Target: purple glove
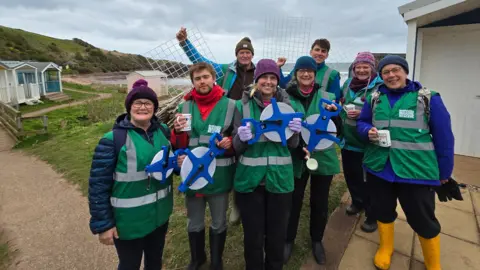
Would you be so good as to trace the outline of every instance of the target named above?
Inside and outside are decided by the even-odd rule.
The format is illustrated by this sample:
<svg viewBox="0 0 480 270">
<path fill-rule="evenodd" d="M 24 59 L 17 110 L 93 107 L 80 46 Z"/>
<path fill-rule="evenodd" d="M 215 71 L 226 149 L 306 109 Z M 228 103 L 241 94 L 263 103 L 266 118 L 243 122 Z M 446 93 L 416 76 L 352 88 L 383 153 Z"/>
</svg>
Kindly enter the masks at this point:
<svg viewBox="0 0 480 270">
<path fill-rule="evenodd" d="M 289 122 L 289 123 L 288 127 L 295 133 L 300 133 L 301 129 L 301 119 L 299 118 L 293 118 L 293 120 Z"/>
<path fill-rule="evenodd" d="M 249 124 L 248 122 L 246 126 L 240 126 L 238 129 L 238 134 L 241 141 L 244 142 L 251 140 L 253 137 L 250 126 L 250 122 Z"/>
</svg>

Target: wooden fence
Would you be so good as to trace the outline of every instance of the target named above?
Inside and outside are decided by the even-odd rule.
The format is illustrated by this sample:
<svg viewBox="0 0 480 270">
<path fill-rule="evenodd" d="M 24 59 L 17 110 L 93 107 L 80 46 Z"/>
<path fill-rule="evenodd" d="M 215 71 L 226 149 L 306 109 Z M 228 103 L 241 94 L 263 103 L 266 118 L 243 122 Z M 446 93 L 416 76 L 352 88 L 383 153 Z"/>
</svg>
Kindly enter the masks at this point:
<svg viewBox="0 0 480 270">
<path fill-rule="evenodd" d="M 35 133 L 40 134 L 44 134 L 48 132 L 48 118 L 46 115 L 31 117 L 22 117 L 21 112 L 16 109 L 5 103 L 0 101 L 0 121 L 3 125 L 8 133 L 16 140 L 22 139 L 26 134 L 23 127 L 23 120 L 32 119 L 40 119 L 43 123 L 43 128 L 40 130 L 34 130 Z"/>
</svg>

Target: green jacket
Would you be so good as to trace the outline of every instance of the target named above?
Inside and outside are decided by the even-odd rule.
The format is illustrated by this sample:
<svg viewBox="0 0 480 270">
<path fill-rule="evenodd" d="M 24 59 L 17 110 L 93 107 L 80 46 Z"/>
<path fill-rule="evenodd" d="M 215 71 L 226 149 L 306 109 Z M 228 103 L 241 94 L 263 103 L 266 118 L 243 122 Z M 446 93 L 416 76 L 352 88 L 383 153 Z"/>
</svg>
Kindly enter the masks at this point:
<svg viewBox="0 0 480 270">
<path fill-rule="evenodd" d="M 203 120 L 197 105 L 193 100 L 189 100 L 179 105 L 178 111 L 182 113 L 192 113 L 192 130 L 188 132 L 189 140 L 188 148 L 193 149 L 200 146 L 208 147 L 210 136 L 216 132 L 223 136 L 230 136 L 233 128 L 233 119 L 235 108 L 235 101 L 229 99 L 224 96 L 218 102 L 210 113 L 206 120 Z M 233 183 L 233 177 L 235 170 L 235 157 L 222 155 L 216 157 L 216 169 L 213 177 L 214 183 L 210 184 L 199 190 L 187 190 L 187 196 L 192 196 L 196 193 L 203 194 L 218 194 L 228 192 L 231 190 Z"/>
<path fill-rule="evenodd" d="M 289 85 L 287 92 L 289 95 L 292 106 L 296 112 L 302 112 L 305 116 L 303 120 L 312 115 L 320 113 L 318 106 L 322 98 L 333 100 L 335 99 L 335 95 L 322 90 L 318 84 L 315 84 L 311 96 L 304 96 L 299 90 L 296 83 Z M 318 169 L 311 172 L 311 174 L 318 175 L 333 175 L 340 172 L 340 167 L 338 157 L 336 153 L 335 143 L 331 147 L 320 151 L 315 151 L 311 153 L 311 157 L 318 161 Z M 299 149 L 295 149 L 293 153 L 294 157 L 294 174 L 296 178 L 300 178 L 304 171 L 307 170 L 305 162 L 303 155 L 297 155 L 297 152 L 303 153 L 303 150 Z M 301 146 L 306 145 L 302 140 Z"/>
<path fill-rule="evenodd" d="M 342 106 L 351 104 L 355 105 L 355 109 L 361 111 L 363 107 L 365 99 L 373 92 L 378 90 L 378 88 L 383 82 L 378 75 L 365 89 L 360 90 L 356 92 L 352 91 L 349 87 L 352 78 L 349 78 L 344 84 L 342 88 L 344 100 Z M 358 134 L 356 128 L 357 124 L 357 120 L 348 118 L 347 115 L 346 110 L 342 110 L 340 114 L 343 124 L 343 136 L 345 140 L 345 144 L 344 149 L 357 152 L 363 152 L 365 147 L 366 143 Z"/>
<path fill-rule="evenodd" d="M 145 167 L 150 164 L 154 156 L 160 151 L 163 145 L 171 145 L 159 128 L 155 131 L 153 137 L 153 144 L 147 141 L 137 132 L 131 129 L 127 131 L 127 136 L 125 144 L 121 149 L 118 155 L 114 178 L 114 183 L 111 196 L 111 202 L 118 232 L 120 239 L 125 240 L 135 239 L 143 237 L 167 222 L 172 212 L 173 207 L 172 176 L 168 178 L 164 185 L 154 178 L 148 179 L 145 171 Z M 113 132 L 109 132 L 103 137 L 113 141 Z"/>
<path fill-rule="evenodd" d="M 431 135 L 424 104 L 418 100 L 418 91 L 406 93 L 396 103 L 392 109 L 386 95 L 379 91 L 374 94 L 379 96 L 373 107 L 371 103 L 372 98 L 366 98 L 372 108 L 372 124 L 379 130 L 389 130 L 391 139 L 391 147 L 381 147 L 376 144 L 371 143 L 367 144 L 364 157 L 364 163 L 366 167 L 376 172 L 382 171 L 388 159 L 390 160 L 394 173 L 400 177 L 406 179 L 411 179 L 426 180 L 439 179 L 439 172 L 438 163 Z M 432 91 L 432 96 L 438 94 Z"/>
<path fill-rule="evenodd" d="M 235 116 L 233 138 L 233 143 L 238 159 L 234 182 L 234 187 L 237 192 L 245 193 L 252 192 L 260 185 L 264 185 L 267 191 L 273 193 L 288 193 L 293 191 L 294 187 L 293 170 L 292 159 L 288 148 L 294 148 L 298 145 L 299 139 L 298 134 L 294 134 L 288 141 L 288 147 L 284 146 L 279 143 L 268 141 L 263 135 L 259 141 L 251 145 L 241 141 L 238 134 L 238 128 L 241 124 L 242 118 L 253 118 L 259 121 L 261 112 L 265 107 L 261 98 L 261 94 L 257 91 L 254 96 L 250 99 L 250 88 L 244 92 L 242 100 L 237 101 L 237 109 Z M 287 94 L 283 89 L 278 88 L 275 97 L 278 102 L 282 102 L 290 104 Z"/>
</svg>

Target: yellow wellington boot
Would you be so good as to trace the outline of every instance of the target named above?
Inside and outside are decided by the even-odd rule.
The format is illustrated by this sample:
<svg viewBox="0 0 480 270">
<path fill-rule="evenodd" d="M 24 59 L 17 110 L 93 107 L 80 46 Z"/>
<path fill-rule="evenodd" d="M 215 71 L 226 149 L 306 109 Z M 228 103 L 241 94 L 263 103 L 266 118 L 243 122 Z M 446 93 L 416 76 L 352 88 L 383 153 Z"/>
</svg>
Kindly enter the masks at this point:
<svg viewBox="0 0 480 270">
<path fill-rule="evenodd" d="M 427 270 L 440 270 L 441 268 L 440 257 L 440 237 L 438 234 L 436 237 L 429 239 L 424 238 L 420 236 L 418 236 L 420 241 L 424 257 L 425 266 Z"/>
<path fill-rule="evenodd" d="M 391 260 L 392 255 L 394 250 L 394 222 L 390 223 L 382 223 L 377 221 L 380 240 L 380 245 L 375 255 L 374 262 L 375 266 L 379 269 L 386 270 L 390 268 Z"/>
</svg>

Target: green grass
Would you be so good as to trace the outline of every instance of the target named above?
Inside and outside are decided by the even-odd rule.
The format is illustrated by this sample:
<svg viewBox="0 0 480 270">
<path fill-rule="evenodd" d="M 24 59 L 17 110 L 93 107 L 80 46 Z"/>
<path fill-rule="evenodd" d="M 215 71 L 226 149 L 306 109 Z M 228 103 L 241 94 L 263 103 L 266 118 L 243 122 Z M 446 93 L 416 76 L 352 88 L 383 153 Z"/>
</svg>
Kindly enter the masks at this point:
<svg viewBox="0 0 480 270">
<path fill-rule="evenodd" d="M 6 238 L 6 237 L 3 231 L 0 231 L 0 270 L 3 269 L 7 269 L 11 262 L 15 252 L 13 251 L 12 250 L 10 245 Z"/>
<path fill-rule="evenodd" d="M 75 84 L 75 83 L 64 82 L 62 83 L 64 87 L 87 92 L 98 93 L 110 93 L 115 92 L 122 93 L 126 93 L 126 87 L 122 87 L 117 85 L 106 85 L 102 84 L 86 85 Z"/>
<path fill-rule="evenodd" d="M 24 114 L 31 112 L 37 111 L 43 109 L 49 108 L 54 106 L 83 100 L 96 97 L 93 93 L 91 94 L 82 93 L 71 91 L 64 89 L 63 92 L 68 95 L 72 99 L 66 101 L 58 102 L 51 101 L 43 97 L 42 96 L 41 100 L 43 103 L 35 105 L 30 105 L 22 104 L 20 107 L 20 111 Z"/>
<path fill-rule="evenodd" d="M 108 108 L 122 108 L 124 95 L 120 94 L 115 94 L 113 99 L 92 102 L 93 104 L 54 111 L 48 114 L 50 131 L 48 134 L 29 137 L 16 146 L 17 149 L 22 149 L 37 156 L 52 165 L 55 170 L 63 174 L 66 179 L 77 186 L 83 194 L 87 195 L 89 173 L 93 151 L 102 135 L 111 129 L 113 122 L 113 117 L 106 118 L 101 121 L 92 119 L 91 114 L 98 114 L 95 108 L 107 108 L 106 111 L 113 111 Z M 175 191 L 174 210 L 170 219 L 164 257 L 164 263 L 167 269 L 182 269 L 189 263 L 189 251 L 188 236 L 186 230 L 187 221 L 184 196 Z M 293 255 L 289 263 L 284 269 L 299 269 L 306 259 L 311 256 L 309 230 L 309 187 L 307 187 L 304 201 L 296 244 Z M 225 247 L 224 258 L 225 269 L 244 269 L 243 248 L 243 232 L 241 224 L 234 226 L 229 226 L 227 240 Z M 346 189 L 346 185 L 343 180 L 332 181 L 329 200 L 329 209 L 330 213 L 335 209 Z M 209 212 L 207 208 L 206 229 L 210 222 Z M 175 188 L 179 183 L 179 177 L 174 178 Z M 208 241 L 206 241 L 208 253 Z"/>
</svg>

